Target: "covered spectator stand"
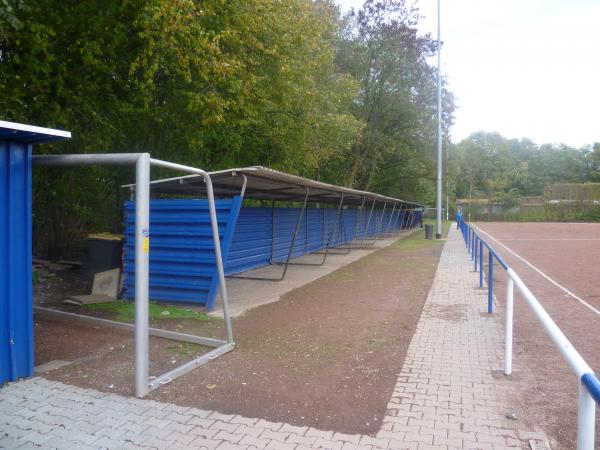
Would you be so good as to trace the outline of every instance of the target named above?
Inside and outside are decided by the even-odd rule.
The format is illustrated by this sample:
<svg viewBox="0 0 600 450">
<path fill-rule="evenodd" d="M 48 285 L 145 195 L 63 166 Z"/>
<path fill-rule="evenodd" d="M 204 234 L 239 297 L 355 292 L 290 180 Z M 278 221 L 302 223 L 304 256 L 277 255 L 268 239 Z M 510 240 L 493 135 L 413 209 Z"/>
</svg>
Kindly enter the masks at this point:
<svg viewBox="0 0 600 450">
<path fill-rule="evenodd" d="M 337 186 L 287 174 L 263 167 L 248 167 L 219 171 L 210 173 L 215 193 L 221 245 L 226 275 L 231 277 L 275 281 L 283 281 L 290 265 L 322 265 L 330 254 L 343 254 L 372 244 L 376 241 L 420 225 L 422 216 L 422 205 L 373 193 Z M 208 222 L 205 183 L 199 176 L 184 176 L 151 182 L 151 221 L 150 226 L 153 242 L 150 258 L 150 298 L 157 300 L 203 304 L 210 310 L 214 307 L 217 289 L 213 250 L 208 239 Z M 126 298 L 134 298 L 135 274 L 133 268 L 133 221 L 134 201 L 125 205 L 125 243 L 124 262 Z M 271 278 L 244 275 L 243 272 L 268 265 L 281 265 L 281 272 Z M 308 254 L 314 255 L 298 261 L 293 259 Z M 243 200 L 252 200 L 246 206 L 242 206 Z"/>
<path fill-rule="evenodd" d="M 10 122 L 0 121 L 0 384 L 24 377 L 32 376 L 34 372 L 32 296 L 32 145 L 45 143 L 70 138 L 69 132 L 38 127 Z"/>
</svg>

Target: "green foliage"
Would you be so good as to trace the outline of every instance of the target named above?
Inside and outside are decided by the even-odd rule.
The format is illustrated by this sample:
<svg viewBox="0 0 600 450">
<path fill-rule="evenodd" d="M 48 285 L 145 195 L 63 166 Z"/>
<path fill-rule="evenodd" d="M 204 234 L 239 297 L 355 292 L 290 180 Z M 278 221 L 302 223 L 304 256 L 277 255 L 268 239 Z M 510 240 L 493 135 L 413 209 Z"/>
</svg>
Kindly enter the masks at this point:
<svg viewBox="0 0 600 450">
<path fill-rule="evenodd" d="M 444 245 L 444 240 L 434 239 L 429 240 L 425 238 L 425 228 L 414 231 L 410 235 L 396 241 L 392 246 L 408 250 L 414 250 L 438 247 Z M 442 221 L 442 236 L 446 238 L 450 225 L 454 222 L 448 221 Z M 435 231 L 435 220 L 424 220 L 423 224 L 433 225 Z"/>
<path fill-rule="evenodd" d="M 434 54 L 437 43 L 429 35 L 419 36 L 416 27 L 418 12 L 410 8 L 402 1 L 379 2 L 375 0 L 367 0 L 360 10 L 350 12 L 344 19 L 343 38 L 337 58 L 337 63 L 360 82 L 359 93 L 353 108 L 355 114 L 365 125 L 359 139 L 352 147 L 345 160 L 344 168 L 346 185 L 397 196 L 428 201 L 433 199 L 435 180 L 435 166 L 437 97 L 436 70 L 427 63 L 427 59 Z M 454 107 L 452 94 L 443 89 L 443 129 L 446 139 L 451 124 Z"/>
<path fill-rule="evenodd" d="M 73 140 L 36 148 L 37 153 L 150 152 L 156 157 L 213 170 L 234 166 L 265 165 L 292 173 L 414 199 L 433 199 L 435 131 L 435 70 L 426 63 L 436 44 L 430 37 L 416 34 L 416 13 L 405 6 L 404 1 L 367 1 L 359 11 L 342 17 L 332 0 L 126 0 L 122 1 L 0 0 L 0 104 L 4 119 L 73 131 Z M 119 231 L 124 194 L 119 187 L 132 179 L 130 170 L 91 168 L 87 170 L 35 169 L 34 188 L 36 251 L 52 258 L 70 257 L 82 237 L 89 231 Z M 451 124 L 453 108 L 451 93 L 445 92 L 444 130 Z M 167 174 L 157 169 L 155 177 Z"/>
<path fill-rule="evenodd" d="M 478 132 L 463 140 L 451 150 L 452 158 L 459 167 L 460 173 L 456 180 L 456 196 L 460 198 L 485 198 L 511 206 L 515 206 L 518 196 L 541 196 L 550 185 L 560 182 L 580 183 L 593 180 L 597 173 L 593 161 L 594 153 L 588 148 L 577 149 L 563 145 L 554 145 L 546 144 L 538 146 L 528 139 L 507 139 L 496 133 Z"/>
</svg>

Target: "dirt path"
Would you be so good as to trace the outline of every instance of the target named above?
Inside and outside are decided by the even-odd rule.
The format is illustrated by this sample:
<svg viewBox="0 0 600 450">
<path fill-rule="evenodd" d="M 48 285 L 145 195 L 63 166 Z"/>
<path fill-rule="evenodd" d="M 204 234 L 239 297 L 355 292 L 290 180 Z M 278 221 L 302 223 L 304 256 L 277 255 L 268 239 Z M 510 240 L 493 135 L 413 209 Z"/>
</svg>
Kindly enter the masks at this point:
<svg viewBox="0 0 600 450">
<path fill-rule="evenodd" d="M 350 433 L 372 434 L 378 430 L 433 278 L 442 248 L 442 241 L 424 241 L 422 231 L 287 294 L 278 302 L 254 309 L 233 322 L 237 346 L 236 350 L 180 378 L 152 394 L 149 398 L 233 414 L 238 414 Z M 131 393 L 131 340 L 127 338 L 111 352 L 49 373 L 47 377 L 98 389 Z M 165 340 L 151 339 L 151 346 L 155 358 L 168 366 L 169 352 L 165 351 Z M 176 359 L 187 357 L 180 353 Z M 108 380 L 113 387 L 107 390 Z"/>
</svg>

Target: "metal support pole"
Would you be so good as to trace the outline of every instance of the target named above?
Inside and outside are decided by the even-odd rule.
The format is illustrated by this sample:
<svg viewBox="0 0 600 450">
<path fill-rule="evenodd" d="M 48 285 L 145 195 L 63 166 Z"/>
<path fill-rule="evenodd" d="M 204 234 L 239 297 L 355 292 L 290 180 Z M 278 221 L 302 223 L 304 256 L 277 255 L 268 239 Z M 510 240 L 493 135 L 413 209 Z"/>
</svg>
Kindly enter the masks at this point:
<svg viewBox="0 0 600 450">
<path fill-rule="evenodd" d="M 357 214 L 355 225 L 354 233 L 354 237 L 353 240 L 356 239 L 359 228 L 358 229 L 359 219 L 362 216 L 364 220 L 364 206 L 366 201 L 366 197 L 363 197 L 363 199 L 360 208 L 360 214 Z M 357 209 L 358 213 L 359 209 Z"/>
<path fill-rule="evenodd" d="M 137 158 L 136 167 L 135 244 L 135 329 L 134 333 L 135 343 L 135 396 L 141 398 L 149 393 L 149 330 L 149 263 L 150 237 L 149 232 L 150 156 L 147 152 Z"/>
<path fill-rule="evenodd" d="M 505 355 L 505 370 L 504 372 L 507 376 L 512 374 L 512 358 L 513 336 L 514 295 L 514 281 L 507 275 L 506 300 L 506 332 Z"/>
<path fill-rule="evenodd" d="M 342 207 L 343 207 L 344 195 L 342 194 L 339 202 L 337 211 L 336 216 L 331 229 L 326 247 L 325 256 L 324 260 L 325 260 L 334 234 L 339 228 L 338 223 L 341 217 Z"/>
<path fill-rule="evenodd" d="M 365 228 L 364 233 L 363 231 L 363 236 L 361 241 L 360 248 L 362 248 L 364 243 L 365 238 L 368 232 L 369 227 L 373 212 L 375 206 L 376 200 L 373 200 L 373 202 L 369 215 Z"/>
<path fill-rule="evenodd" d="M 308 238 L 309 232 L 308 221 L 309 223 L 308 216 L 308 212 L 306 212 L 305 215 L 305 231 L 304 248 L 304 252 L 307 253 L 308 251 Z"/>
<path fill-rule="evenodd" d="M 387 238 L 390 230 L 390 228 L 393 218 L 396 208 L 396 203 L 394 203 L 394 206 L 391 213 L 390 218 L 387 225 L 386 230 L 384 234 L 384 238 Z"/>
<path fill-rule="evenodd" d="M 403 214 L 400 226 L 399 233 L 401 233 L 406 227 L 407 222 L 409 214 L 410 214 L 410 210 L 408 209 L 408 205 L 407 205 L 403 213 Z"/>
<path fill-rule="evenodd" d="M 290 260 L 292 256 L 295 243 L 301 224 L 302 219 L 305 213 L 309 195 L 309 188 L 306 188 L 306 192 L 304 200 L 294 232 L 285 263 L 283 263 L 284 269 L 280 277 L 276 278 L 259 277 L 249 276 L 231 276 L 231 278 L 245 279 L 263 281 L 273 281 L 278 282 L 284 279 L 290 264 Z"/>
<path fill-rule="evenodd" d="M 438 116 L 437 131 L 437 173 L 436 182 L 437 186 L 436 193 L 436 226 L 437 224 L 436 239 L 442 239 L 442 155 L 442 98 L 441 75 L 441 15 L 440 0 L 437 3 L 438 9 L 437 22 L 437 65 L 437 95 Z"/>
<path fill-rule="evenodd" d="M 595 446 L 595 417 L 596 405 L 594 400 L 581 381 L 579 379 L 579 399 L 578 406 L 577 429 L 577 450 L 593 450 Z"/>
<path fill-rule="evenodd" d="M 410 220 L 408 228 L 409 230 L 414 228 L 415 227 L 416 217 L 417 215 L 415 211 L 415 208 L 412 208 L 410 212 Z"/>
<path fill-rule="evenodd" d="M 480 243 L 479 256 L 479 287 L 482 288 L 483 286 L 483 259 L 484 249 L 483 242 L 481 239 Z"/>
<path fill-rule="evenodd" d="M 467 252 L 470 253 L 470 242 L 471 232 L 470 228 L 467 227 L 466 242 Z"/>
<path fill-rule="evenodd" d="M 285 266 L 281 275 L 281 279 L 283 280 L 287 271 L 290 260 L 294 251 L 294 245 L 296 242 L 296 236 L 298 236 L 298 230 L 300 230 L 300 224 L 302 217 L 306 212 L 306 205 L 308 202 L 308 193 L 310 189 L 306 188 L 306 194 L 304 197 L 304 202 L 302 205 L 302 210 L 300 210 L 300 216 L 296 225 L 296 229 L 294 231 L 294 236 L 292 236 L 292 241 L 289 252 L 288 251 L 288 256 L 285 262 Z"/>
<path fill-rule="evenodd" d="M 488 280 L 488 313 L 491 314 L 493 313 L 493 276 L 494 258 L 493 254 L 490 250 L 489 255 Z"/>
<path fill-rule="evenodd" d="M 341 239 L 341 232 L 343 229 L 344 237 L 347 237 L 345 233 L 345 225 L 344 225 L 342 209 L 344 199 L 344 195 L 342 194 L 336 215 L 333 223 L 331 229 L 325 249 L 325 252 L 316 252 L 313 254 L 323 254 L 324 256 L 320 263 L 289 263 L 295 265 L 301 265 L 320 266 L 324 264 L 326 260 L 328 254 L 332 254 L 345 255 L 350 253 L 351 247 L 347 247 L 344 252 L 331 252 L 331 243 L 333 235 L 337 230 L 338 237 Z M 336 225 L 339 223 L 339 226 Z"/>
<path fill-rule="evenodd" d="M 400 217 L 403 213 L 403 206 L 405 206 L 401 204 L 396 217 L 392 230 L 392 234 L 394 234 L 398 232 L 399 231 L 398 226 L 398 221 Z"/>
<path fill-rule="evenodd" d="M 355 223 L 353 233 L 352 243 L 356 240 L 357 236 L 358 229 L 359 223 L 359 218 L 364 215 L 364 206 L 366 199 L 364 196 L 360 207 L 360 214 L 358 213 L 359 209 L 357 208 L 356 212 Z"/>
<path fill-rule="evenodd" d="M 272 265 L 275 257 L 275 228 L 276 216 L 275 218 L 276 211 L 275 207 L 275 203 L 274 199 L 271 203 L 271 216 L 272 214 L 271 221 L 271 254 L 268 262 L 271 266 Z"/>
<path fill-rule="evenodd" d="M 380 239 L 379 236 L 381 235 L 382 227 L 384 219 L 385 212 L 387 204 L 387 201 L 384 202 L 384 207 L 383 207 L 379 224 L 377 228 L 376 229 L 374 237 L 376 239 Z"/>
<path fill-rule="evenodd" d="M 478 237 L 476 237 L 474 253 L 474 259 L 473 257 L 474 265 L 474 272 L 477 272 L 478 258 L 479 245 L 480 241 Z"/>
<path fill-rule="evenodd" d="M 348 251 L 337 253 L 334 254 L 339 254 L 343 255 L 348 254 L 352 251 L 351 250 L 356 248 L 354 242 L 357 238 L 359 231 L 359 221 L 360 217 L 364 215 L 364 206 L 366 199 L 364 196 L 360 208 L 355 208 L 355 216 L 354 225 L 352 233 L 352 238 L 347 242 L 348 246 L 344 247 L 337 246 L 333 248 L 340 249 L 344 249 Z M 348 239 L 347 233 L 342 214 L 341 227 L 343 231 L 343 235 L 345 239 Z M 314 253 L 319 253 L 318 251 Z"/>
<path fill-rule="evenodd" d="M 476 235 L 473 231 L 472 235 L 471 250 L 471 259 L 472 261 L 475 257 L 476 245 Z"/>
<path fill-rule="evenodd" d="M 404 225 L 404 229 L 406 230 L 410 230 L 412 227 L 412 220 L 414 213 L 413 209 L 410 209 L 408 212 L 407 219 Z"/>
</svg>

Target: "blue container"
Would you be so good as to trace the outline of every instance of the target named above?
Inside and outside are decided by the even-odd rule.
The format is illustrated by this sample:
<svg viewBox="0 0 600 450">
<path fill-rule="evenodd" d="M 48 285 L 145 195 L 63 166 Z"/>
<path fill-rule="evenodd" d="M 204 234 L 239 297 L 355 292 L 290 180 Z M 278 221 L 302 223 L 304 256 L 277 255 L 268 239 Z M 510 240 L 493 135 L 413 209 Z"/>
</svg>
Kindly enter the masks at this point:
<svg viewBox="0 0 600 450">
<path fill-rule="evenodd" d="M 34 369 L 33 342 L 32 285 L 32 222 L 31 173 L 32 154 L 31 145 L 70 137 L 70 133 L 25 125 L 0 121 L 0 386 L 5 382 L 33 375 Z"/>
</svg>

